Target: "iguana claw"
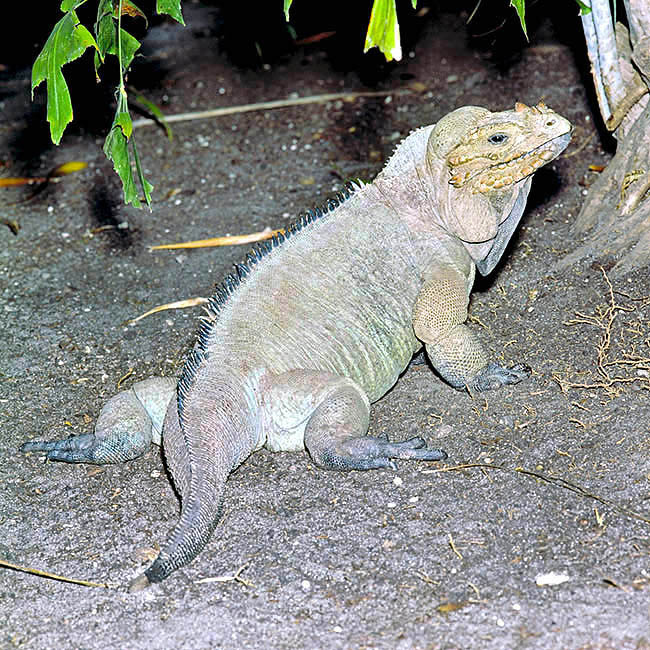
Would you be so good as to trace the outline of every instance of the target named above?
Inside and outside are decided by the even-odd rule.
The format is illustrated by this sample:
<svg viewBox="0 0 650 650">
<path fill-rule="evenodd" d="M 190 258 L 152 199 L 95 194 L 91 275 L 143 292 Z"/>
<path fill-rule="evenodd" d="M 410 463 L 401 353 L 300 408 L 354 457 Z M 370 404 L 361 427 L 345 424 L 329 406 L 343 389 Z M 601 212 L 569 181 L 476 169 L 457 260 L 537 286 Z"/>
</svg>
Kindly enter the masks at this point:
<svg viewBox="0 0 650 650">
<path fill-rule="evenodd" d="M 474 376 L 468 387 L 470 390 L 483 391 L 495 389 L 505 385 L 516 384 L 530 376 L 532 370 L 528 365 L 521 363 L 508 368 L 501 366 L 495 362 L 491 362 Z"/>
<path fill-rule="evenodd" d="M 385 468 L 397 470 L 397 466 L 394 459 L 436 461 L 445 460 L 448 456 L 444 450 L 426 448 L 426 441 L 420 437 L 415 437 L 399 442 L 390 442 L 383 439 L 370 436 L 365 436 L 349 440 L 341 444 L 343 454 L 326 453 L 321 460 L 321 466 L 331 469 L 342 470 L 363 470 Z"/>
</svg>

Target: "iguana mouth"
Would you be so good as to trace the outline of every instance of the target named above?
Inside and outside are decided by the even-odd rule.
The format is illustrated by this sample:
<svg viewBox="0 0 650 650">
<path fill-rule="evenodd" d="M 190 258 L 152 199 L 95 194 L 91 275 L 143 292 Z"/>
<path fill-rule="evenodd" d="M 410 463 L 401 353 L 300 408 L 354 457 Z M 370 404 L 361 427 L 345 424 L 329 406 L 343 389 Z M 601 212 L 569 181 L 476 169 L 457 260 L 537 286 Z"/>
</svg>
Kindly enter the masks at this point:
<svg viewBox="0 0 650 650">
<path fill-rule="evenodd" d="M 563 150 L 570 137 L 570 131 L 560 136 L 557 136 L 548 140 L 530 151 L 515 157 L 509 160 L 490 167 L 490 169 L 504 169 L 525 161 L 533 165 L 539 167 L 552 159 L 559 151 Z M 530 161 L 531 157 L 534 161 Z"/>
</svg>

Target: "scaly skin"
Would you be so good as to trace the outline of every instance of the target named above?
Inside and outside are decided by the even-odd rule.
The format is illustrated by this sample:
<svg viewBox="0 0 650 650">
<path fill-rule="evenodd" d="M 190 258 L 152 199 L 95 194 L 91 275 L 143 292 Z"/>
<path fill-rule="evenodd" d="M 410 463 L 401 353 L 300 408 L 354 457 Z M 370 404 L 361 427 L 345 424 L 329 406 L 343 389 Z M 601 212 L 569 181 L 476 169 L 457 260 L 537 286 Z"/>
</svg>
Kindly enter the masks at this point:
<svg viewBox="0 0 650 650">
<path fill-rule="evenodd" d="M 496 265 L 524 210 L 533 172 L 560 154 L 570 139 L 571 124 L 542 104 L 531 108 L 518 103 L 514 110 L 494 113 L 480 107 L 464 107 L 406 137 L 372 185 L 348 186 L 345 195 L 326 205 L 326 215 L 311 212 L 271 245 L 261 245 L 215 293 L 175 391 L 170 379 L 154 378 L 114 397 L 103 409 L 93 434 L 50 443 L 27 442 L 23 450 L 47 451 L 49 458 L 71 462 L 118 462 L 141 454 L 164 417 L 162 436 L 166 459 L 182 500 L 181 518 L 151 567 L 130 586 L 135 590 L 159 581 L 194 558 L 206 544 L 218 520 L 225 482 L 230 472 L 259 447 L 288 451 L 306 449 L 319 467 L 338 470 L 395 468 L 395 459 L 444 460 L 445 452 L 428 449 L 422 437 L 394 443 L 367 435 L 370 404 L 385 395 L 422 345 L 437 372 L 455 388 L 481 391 L 519 382 L 531 372 L 523 363 L 507 369 L 490 360 L 479 340 L 466 326 L 469 298 L 476 268 L 485 275 Z"/>
</svg>

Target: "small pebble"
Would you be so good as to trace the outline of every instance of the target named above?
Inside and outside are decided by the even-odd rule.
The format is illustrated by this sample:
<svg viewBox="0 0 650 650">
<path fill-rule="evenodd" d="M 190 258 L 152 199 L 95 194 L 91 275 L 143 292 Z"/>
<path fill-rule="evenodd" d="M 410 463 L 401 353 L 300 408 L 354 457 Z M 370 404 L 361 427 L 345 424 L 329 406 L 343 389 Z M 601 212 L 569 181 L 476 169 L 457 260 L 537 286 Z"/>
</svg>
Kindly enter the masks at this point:
<svg viewBox="0 0 650 650">
<path fill-rule="evenodd" d="M 565 573 L 550 572 L 545 574 L 538 574 L 535 579 L 537 586 L 555 586 L 569 581 L 570 577 Z"/>
</svg>

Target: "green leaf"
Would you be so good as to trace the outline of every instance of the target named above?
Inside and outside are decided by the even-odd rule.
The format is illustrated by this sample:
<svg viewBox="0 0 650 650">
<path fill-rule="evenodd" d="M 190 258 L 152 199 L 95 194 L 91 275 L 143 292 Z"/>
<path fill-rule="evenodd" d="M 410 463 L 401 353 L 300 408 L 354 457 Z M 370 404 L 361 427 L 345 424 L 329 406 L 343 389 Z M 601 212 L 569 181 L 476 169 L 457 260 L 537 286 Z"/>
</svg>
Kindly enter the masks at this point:
<svg viewBox="0 0 650 650">
<path fill-rule="evenodd" d="M 120 30 L 121 42 L 121 63 L 123 71 L 128 69 L 135 55 L 135 53 L 141 46 L 140 42 L 123 29 Z M 117 46 L 117 42 L 114 42 L 108 50 L 108 53 L 117 56 L 118 52 Z"/>
<path fill-rule="evenodd" d="M 128 148 L 129 138 L 125 132 L 131 133 L 132 128 L 131 119 L 127 111 L 120 110 L 124 106 L 119 106 L 103 148 L 104 152 L 108 159 L 112 161 L 115 170 L 122 182 L 125 203 L 129 203 L 138 208 L 141 204 L 134 177 Z M 150 204 L 150 194 L 152 187 L 144 178 L 139 168 L 138 175 L 143 183 L 146 203 Z M 126 105 L 126 101 L 117 103 Z M 139 167 L 139 161 L 135 163 Z"/>
<path fill-rule="evenodd" d="M 140 203 L 135 185 L 128 152 L 128 141 L 118 123 L 115 120 L 104 143 L 103 150 L 108 159 L 112 161 L 116 172 L 122 181 L 125 202 L 130 203 L 136 207 L 140 207 Z"/>
<path fill-rule="evenodd" d="M 185 25 L 181 10 L 181 0 L 157 0 L 156 10 L 159 15 L 163 13 L 169 15 L 182 25 Z"/>
<path fill-rule="evenodd" d="M 412 0 L 412 8 L 415 10 L 417 7 L 417 0 Z"/>
<path fill-rule="evenodd" d="M 60 9 L 63 13 L 67 13 L 75 10 L 80 6 L 84 4 L 88 0 L 63 0 L 60 5 Z"/>
<path fill-rule="evenodd" d="M 98 50 L 100 62 L 96 56 L 95 62 L 97 70 L 98 63 L 102 63 L 106 54 L 111 54 L 117 56 L 118 52 L 117 35 L 117 22 L 113 6 L 112 0 L 101 0 L 98 9 L 98 14 L 95 29 L 97 36 Z M 126 70 L 131 64 L 136 52 L 141 46 L 140 42 L 123 29 L 120 31 L 121 39 L 122 69 Z"/>
<path fill-rule="evenodd" d="M 526 25 L 525 20 L 525 0 L 511 0 L 510 4 L 515 10 L 518 15 L 521 25 L 522 29 L 527 40 L 528 40 Z"/>
<path fill-rule="evenodd" d="M 114 119 L 114 125 L 118 125 L 124 134 L 127 140 L 131 137 L 133 128 L 131 119 L 130 114 L 126 111 L 118 111 Z"/>
<path fill-rule="evenodd" d="M 586 15 L 592 12 L 591 7 L 587 5 L 583 2 L 580 1 L 582 0 L 576 0 L 577 5 L 578 3 L 579 9 L 579 15 Z"/>
<path fill-rule="evenodd" d="M 151 205 L 151 193 L 153 186 L 145 179 L 132 135 L 133 127 L 128 108 L 126 93 L 118 95 L 118 105 L 112 126 L 104 144 L 104 152 L 108 159 L 112 161 L 115 170 L 122 182 L 125 203 L 129 203 L 138 208 L 142 206 L 135 180 L 129 152 L 129 141 L 133 148 L 133 155 L 138 176 L 144 195 L 144 199 L 147 205 Z"/>
<path fill-rule="evenodd" d="M 378 47 L 388 61 L 394 60 L 401 60 L 402 54 L 400 40 L 399 27 L 397 19 L 395 0 L 374 0 L 364 48 L 364 53 L 373 47 Z"/>
<path fill-rule="evenodd" d="M 80 57 L 88 47 L 98 47 L 91 33 L 84 26 L 80 24 L 74 11 L 70 11 L 61 19 L 56 24 L 42 50 L 33 65 L 31 89 L 33 98 L 34 90 L 45 79 L 47 83 L 47 119 L 50 124 L 51 140 L 58 145 L 65 129 L 73 118 L 72 106 L 69 91 L 61 69 L 63 65 Z M 81 4 L 81 0 L 74 0 L 77 6 Z"/>
<path fill-rule="evenodd" d="M 289 12 L 292 2 L 292 0 L 284 0 L 284 12 L 286 21 L 289 21 Z"/>
<path fill-rule="evenodd" d="M 103 64 L 105 56 L 109 51 L 111 47 L 115 45 L 116 35 L 116 27 L 114 19 L 114 13 L 112 0 L 100 0 L 98 7 L 97 17 L 94 28 L 97 40 L 98 50 L 98 55 Z M 97 70 L 97 56 L 95 60 Z"/>
</svg>

